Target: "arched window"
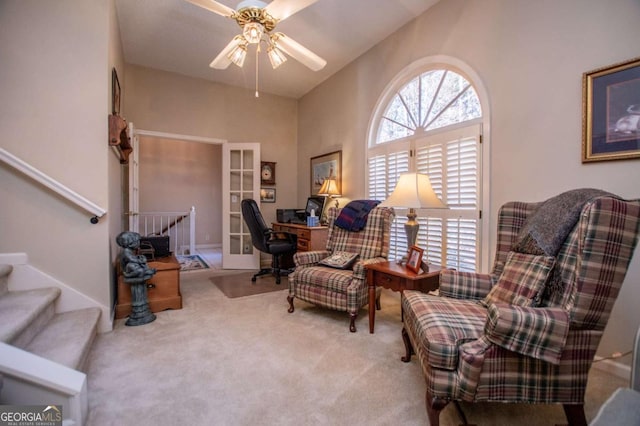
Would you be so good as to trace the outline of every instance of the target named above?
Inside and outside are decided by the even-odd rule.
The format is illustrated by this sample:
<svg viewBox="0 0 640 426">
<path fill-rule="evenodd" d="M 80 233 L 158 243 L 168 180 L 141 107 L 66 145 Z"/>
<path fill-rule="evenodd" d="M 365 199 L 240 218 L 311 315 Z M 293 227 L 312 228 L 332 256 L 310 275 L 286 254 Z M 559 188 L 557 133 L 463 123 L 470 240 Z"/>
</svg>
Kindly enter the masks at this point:
<svg viewBox="0 0 640 426">
<path fill-rule="evenodd" d="M 463 271 L 475 271 L 480 269 L 481 177 L 482 168 L 481 159 L 482 106 L 475 88 L 459 70 L 446 66 L 433 67 L 428 65 L 390 86 L 380 100 L 372 121 L 368 152 L 368 198 L 383 200 L 392 192 L 401 173 L 414 172 L 427 174 L 436 193 L 448 206 L 447 210 L 426 209 L 417 212 L 420 229 L 416 244 L 425 250 L 425 261 Z M 393 228 L 390 258 L 401 258 L 407 251 L 406 237 L 403 226 L 407 219 L 405 210 L 396 208 L 397 217 Z"/>
</svg>

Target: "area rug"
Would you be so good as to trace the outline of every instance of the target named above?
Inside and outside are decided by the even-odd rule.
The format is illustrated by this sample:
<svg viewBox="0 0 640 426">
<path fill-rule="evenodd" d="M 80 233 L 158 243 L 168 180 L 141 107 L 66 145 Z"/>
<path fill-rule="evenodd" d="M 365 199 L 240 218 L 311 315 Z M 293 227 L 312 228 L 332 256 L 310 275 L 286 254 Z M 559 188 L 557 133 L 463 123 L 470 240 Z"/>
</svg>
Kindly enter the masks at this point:
<svg viewBox="0 0 640 426">
<path fill-rule="evenodd" d="M 288 289 L 288 285 L 286 277 L 282 277 L 281 284 L 277 285 L 273 276 L 266 275 L 258 277 L 256 281 L 252 283 L 251 279 L 255 272 L 244 272 L 237 274 L 211 277 L 210 279 L 222 292 L 227 298 L 237 298 L 276 291 Z"/>
<path fill-rule="evenodd" d="M 176 257 L 180 264 L 181 271 L 189 271 L 196 270 L 209 269 L 209 265 L 198 255 L 177 255 Z"/>
</svg>

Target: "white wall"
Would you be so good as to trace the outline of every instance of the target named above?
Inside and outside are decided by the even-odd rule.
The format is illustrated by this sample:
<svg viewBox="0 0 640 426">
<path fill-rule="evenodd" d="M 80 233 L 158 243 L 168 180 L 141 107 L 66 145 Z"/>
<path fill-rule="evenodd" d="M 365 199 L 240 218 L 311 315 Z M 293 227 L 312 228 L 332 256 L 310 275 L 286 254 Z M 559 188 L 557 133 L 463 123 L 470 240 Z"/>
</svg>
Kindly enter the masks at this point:
<svg viewBox="0 0 640 426">
<path fill-rule="evenodd" d="M 214 83 L 205 80 L 185 77 L 181 75 L 132 65 L 127 65 L 127 93 L 125 97 L 128 118 L 139 129 L 184 135 L 222 139 L 231 142 L 256 142 L 261 144 L 261 161 L 276 162 L 276 179 L 277 203 L 261 203 L 261 209 L 267 221 L 276 220 L 276 208 L 295 208 L 297 189 L 297 102 L 292 99 L 262 93 L 259 98 L 254 98 L 254 91 Z M 198 214 L 196 221 L 209 220 Z M 146 189 L 141 186 L 141 193 Z"/>
<path fill-rule="evenodd" d="M 113 3 L 101 0 L 73 1 L 4 0 L 0 4 L 0 91 L 3 100 L 0 104 L 0 145 L 108 211 L 110 201 L 108 179 L 109 157 L 107 142 L 107 124 L 110 69 L 108 65 L 109 27 L 109 10 Z M 110 304 L 110 285 L 109 218 L 96 225 L 89 224 L 89 214 L 5 166 L 0 165 L 0 252 L 26 252 L 34 266 L 73 287 L 105 306 Z"/>
<path fill-rule="evenodd" d="M 299 181 L 304 181 L 309 173 L 308 158 L 339 149 L 343 150 L 343 195 L 352 199 L 365 196 L 366 144 L 367 130 L 375 104 L 387 84 L 403 69 L 415 61 L 428 56 L 448 55 L 466 63 L 478 74 L 489 95 L 491 165 L 490 228 L 491 248 L 495 245 L 495 214 L 500 205 L 509 200 L 540 201 L 571 188 L 596 187 L 630 198 L 639 198 L 640 161 L 605 162 L 583 165 L 581 159 L 582 117 L 582 73 L 639 56 L 636 40 L 640 40 L 640 3 L 636 0 L 539 0 L 485 0 L 481 1 L 441 0 L 434 7 L 350 64 L 300 100 L 298 135 Z M 640 312 L 636 307 L 640 297 L 640 256 L 637 252 L 600 346 L 600 356 L 629 349 L 640 321 Z M 298 202 L 308 196 L 306 186 L 298 186 Z"/>
<path fill-rule="evenodd" d="M 140 190 L 140 212 L 187 212 L 193 205 L 196 209 L 195 245 L 222 245 L 222 213 L 220 207 L 222 203 L 222 145 L 159 138 L 147 136 L 140 137 L 139 174 Z"/>
<path fill-rule="evenodd" d="M 124 216 L 124 198 L 128 193 L 128 181 L 125 176 L 128 172 L 127 168 L 120 163 L 120 158 L 112 149 L 108 157 L 108 180 L 109 214 L 107 218 L 109 226 L 109 232 L 110 264 L 114 264 L 121 249 L 114 240 L 118 234 L 128 228 L 128 218 Z M 109 38 L 107 82 L 108 94 L 108 112 L 112 113 L 112 76 L 111 71 L 114 67 L 117 73 L 122 95 L 126 94 L 125 79 L 125 68 L 122 45 L 115 6 L 115 0 L 108 0 L 109 12 Z M 112 305 L 114 303 L 117 285 L 116 269 L 112 267 L 110 271 L 110 288 L 109 299 Z M 126 110 L 121 99 L 121 115 L 126 118 Z"/>
</svg>

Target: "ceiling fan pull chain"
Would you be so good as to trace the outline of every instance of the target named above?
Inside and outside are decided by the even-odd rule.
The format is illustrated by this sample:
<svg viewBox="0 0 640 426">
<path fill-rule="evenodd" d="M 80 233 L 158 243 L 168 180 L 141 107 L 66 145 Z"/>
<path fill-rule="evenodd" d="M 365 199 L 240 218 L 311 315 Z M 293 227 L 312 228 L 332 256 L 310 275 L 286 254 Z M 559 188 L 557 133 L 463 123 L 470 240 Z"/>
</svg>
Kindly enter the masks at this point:
<svg viewBox="0 0 640 426">
<path fill-rule="evenodd" d="M 258 76 L 259 64 L 259 60 L 260 44 L 258 44 L 256 50 L 256 72 L 255 83 L 256 87 L 255 96 L 257 98 L 259 97 L 258 84 Z"/>
</svg>

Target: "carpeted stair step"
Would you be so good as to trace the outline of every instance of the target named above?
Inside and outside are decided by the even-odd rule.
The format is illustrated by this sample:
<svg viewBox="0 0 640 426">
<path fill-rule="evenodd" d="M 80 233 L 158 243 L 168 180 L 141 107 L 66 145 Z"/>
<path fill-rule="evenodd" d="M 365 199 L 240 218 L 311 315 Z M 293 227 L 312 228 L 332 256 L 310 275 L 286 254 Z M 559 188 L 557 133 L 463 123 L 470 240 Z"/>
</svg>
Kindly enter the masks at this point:
<svg viewBox="0 0 640 426">
<path fill-rule="evenodd" d="M 44 288 L 39 289 L 20 291 L 8 291 L 0 296 L 0 341 L 24 349 L 27 345 L 46 325 L 54 315 L 54 303 L 61 293 L 59 288 Z"/>
<path fill-rule="evenodd" d="M 25 348 L 29 352 L 79 371 L 84 371 L 87 358 L 97 331 L 97 326 L 101 312 L 99 308 L 89 308 L 56 314 L 44 328 Z"/>
</svg>

